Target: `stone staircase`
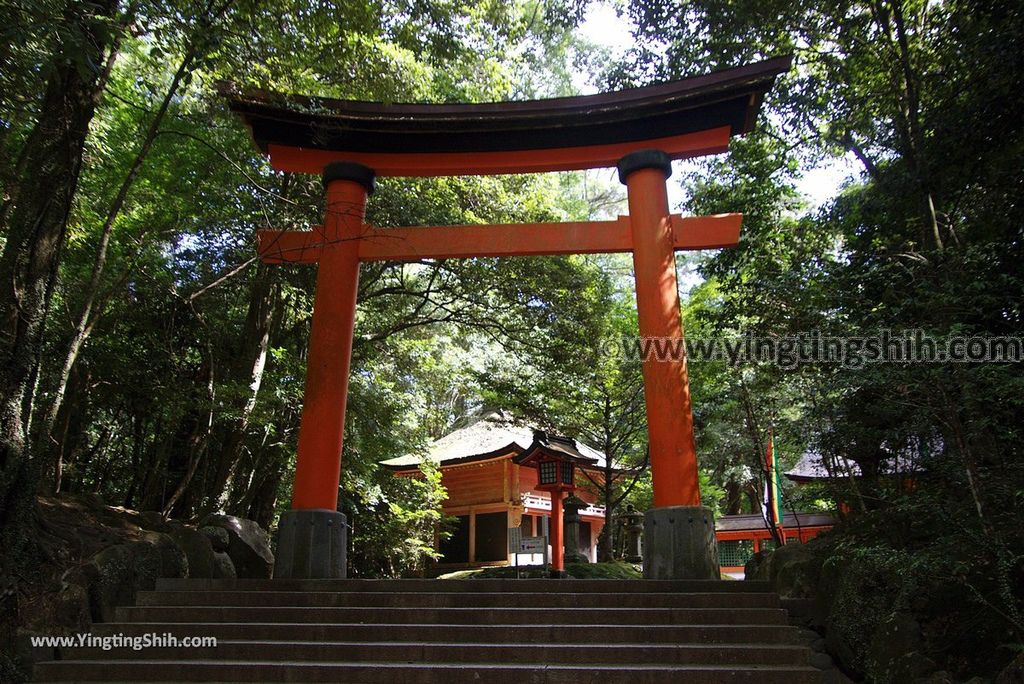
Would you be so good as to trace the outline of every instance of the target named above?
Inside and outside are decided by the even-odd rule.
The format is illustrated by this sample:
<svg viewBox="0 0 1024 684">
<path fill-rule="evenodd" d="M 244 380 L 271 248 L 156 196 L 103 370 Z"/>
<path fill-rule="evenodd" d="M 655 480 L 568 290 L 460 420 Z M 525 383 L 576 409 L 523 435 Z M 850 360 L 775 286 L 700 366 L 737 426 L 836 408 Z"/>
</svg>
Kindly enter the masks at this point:
<svg viewBox="0 0 1024 684">
<path fill-rule="evenodd" d="M 799 684 L 824 682 L 822 672 L 809 665 L 811 652 L 766 583 L 701 581 L 532 580 L 160 580 L 155 591 L 140 593 L 137 606 L 118 609 L 118 622 L 94 625 L 94 636 L 164 634 L 217 637 L 216 648 L 60 648 L 54 660 L 36 664 L 35 681 L 178 682 L 300 682 L 447 684 L 494 682 L 634 684 L 747 682 Z"/>
</svg>

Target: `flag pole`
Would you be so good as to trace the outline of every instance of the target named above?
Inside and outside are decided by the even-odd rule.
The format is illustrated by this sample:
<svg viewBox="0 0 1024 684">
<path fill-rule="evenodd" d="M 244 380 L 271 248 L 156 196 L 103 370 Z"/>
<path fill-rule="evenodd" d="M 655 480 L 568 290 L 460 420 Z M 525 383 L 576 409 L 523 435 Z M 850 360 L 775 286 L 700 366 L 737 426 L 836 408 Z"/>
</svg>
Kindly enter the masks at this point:
<svg viewBox="0 0 1024 684">
<path fill-rule="evenodd" d="M 773 538 L 778 546 L 785 545 L 785 536 L 781 506 L 778 471 L 774 455 L 774 429 L 772 425 L 769 429 L 769 436 L 765 459 L 765 518 Z"/>
</svg>

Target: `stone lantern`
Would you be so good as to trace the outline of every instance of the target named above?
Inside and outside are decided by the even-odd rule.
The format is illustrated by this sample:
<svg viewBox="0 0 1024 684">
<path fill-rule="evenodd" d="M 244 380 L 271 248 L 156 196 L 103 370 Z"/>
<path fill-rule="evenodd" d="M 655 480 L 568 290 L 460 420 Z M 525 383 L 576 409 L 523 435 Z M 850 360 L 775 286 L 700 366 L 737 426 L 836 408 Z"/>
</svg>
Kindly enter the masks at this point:
<svg viewBox="0 0 1024 684">
<path fill-rule="evenodd" d="M 580 546 L 581 519 L 579 511 L 588 507 L 589 503 L 577 497 L 573 492 L 563 502 L 564 511 L 565 551 L 565 561 L 571 563 L 589 563 L 589 558 L 580 551 Z"/>
<path fill-rule="evenodd" d="M 619 516 L 620 523 L 623 527 L 625 534 L 624 560 L 634 563 L 642 561 L 642 556 L 641 543 L 644 526 L 643 525 L 643 515 L 635 510 L 634 505 L 628 504 L 625 512 Z"/>
<path fill-rule="evenodd" d="M 521 466 L 534 467 L 538 469 L 538 482 L 537 489 L 550 492 L 551 498 L 551 522 L 550 526 L 551 562 L 550 577 L 555 578 L 566 578 L 563 533 L 564 529 L 563 512 L 563 493 L 575 491 L 576 466 L 591 464 L 594 460 L 580 454 L 573 440 L 562 437 L 550 436 L 542 431 L 535 431 L 534 440 L 530 447 L 513 460 Z M 577 530 L 578 540 L 578 525 L 573 525 Z"/>
</svg>

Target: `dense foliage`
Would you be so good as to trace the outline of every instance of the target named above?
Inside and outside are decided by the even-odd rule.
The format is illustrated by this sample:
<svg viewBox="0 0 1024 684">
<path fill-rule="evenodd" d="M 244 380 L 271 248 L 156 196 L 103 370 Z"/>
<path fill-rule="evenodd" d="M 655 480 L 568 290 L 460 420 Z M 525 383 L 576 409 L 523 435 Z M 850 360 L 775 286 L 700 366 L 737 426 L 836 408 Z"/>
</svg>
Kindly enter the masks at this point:
<svg viewBox="0 0 1024 684">
<path fill-rule="evenodd" d="M 646 0 L 629 5 L 639 38 L 630 63 L 612 69 L 612 83 L 676 77 L 710 65 L 727 65 L 793 52 L 796 65 L 772 95 L 760 132 L 736 143 L 727 159 L 714 159 L 686 176 L 687 208 L 699 213 L 745 211 L 742 244 L 707 259 L 699 266 L 706 279 L 689 300 L 691 328 L 714 335 L 797 336 L 801 334 L 850 339 L 918 331 L 932 339 L 1022 337 L 1024 286 L 1021 197 L 1024 128 L 1014 113 L 1022 105 L 1021 50 L 1024 12 L 1010 4 L 958 2 L 668 2 Z M 919 623 L 927 638 L 921 656 L 958 677 L 995 672 L 1024 642 L 1024 554 L 1020 553 L 1024 480 L 1020 427 L 1024 406 L 1020 363 L 858 363 L 855 355 L 844 363 L 710 365 L 700 369 L 695 384 L 705 463 L 734 478 L 733 491 L 759 469 L 765 431 L 772 425 L 787 466 L 808 448 L 832 464 L 854 463 L 864 477 L 850 478 L 840 468 L 831 487 L 790 488 L 786 495 L 798 506 L 846 504 L 847 518 L 825 552 L 834 564 L 858 569 L 862 580 L 834 613 L 834 630 L 859 645 L 844 663 L 875 681 L 904 681 L 915 674 L 866 657 L 874 629 L 904 615 Z M 837 196 L 818 207 L 803 206 L 795 189 L 804 169 L 841 155 L 861 168 Z M 899 477 L 885 476 L 913 462 L 923 472 Z"/>
<path fill-rule="evenodd" d="M 637 0 L 623 5 L 636 39 L 621 61 L 608 62 L 574 33 L 586 6 L 577 0 L 454 2 L 283 0 L 48 0 L 0 3 L 0 242 L 0 609 L 6 610 L 41 559 L 32 503 L 35 492 L 97 492 L 109 503 L 191 519 L 218 508 L 272 526 L 290 491 L 316 269 L 261 266 L 254 258 L 256 228 L 308 226 L 321 220 L 319 179 L 273 172 L 213 91 L 217 80 L 277 90 L 387 101 L 477 101 L 567 94 L 579 69 L 598 71 L 606 88 L 640 85 L 792 52 L 795 66 L 770 95 L 755 134 L 735 141 L 728 155 L 685 167 L 683 209 L 696 214 L 744 212 L 743 241 L 734 249 L 679 260 L 701 276 L 684 297 L 684 318 L 690 339 L 811 334 L 847 338 L 914 329 L 935 337 L 1022 337 L 1022 251 L 1024 11 L 1010 3 L 768 0 Z M 785 491 L 788 506 L 830 509 L 845 519 L 829 547 L 830 561 L 860 568 L 878 593 L 849 590 L 840 624 L 853 644 L 870 642 L 872 625 L 912 613 L 928 633 L 927 656 L 959 677 L 994 670 L 1024 643 L 1022 380 L 1019 363 L 730 363 L 690 360 L 704 502 L 723 513 L 758 511 L 768 432 L 787 468 L 807 450 L 857 465 L 865 476 Z M 444 493 L 430 466 L 420 480 L 394 478 L 375 463 L 420 449 L 469 414 L 500 407 L 593 444 L 630 472 L 599 493 L 608 503 L 650 504 L 640 372 L 620 343 L 636 331 L 629 259 L 616 256 L 368 264 L 362 268 L 340 504 L 353 522 L 353 575 L 394 575 L 417 570 L 429 555 Z M 621 210 L 622 190 L 602 177 L 567 175 L 383 181 L 371 202 L 369 220 L 379 226 L 598 218 Z M 807 170 L 841 158 L 859 170 L 833 198 L 810 206 L 798 189 Z M 883 475 L 897 456 L 910 454 L 925 468 L 910 481 Z M 885 682 L 886 668 L 856 651 L 847 666 Z"/>
<path fill-rule="evenodd" d="M 34 151 L 32 135 L 45 135 L 43 89 L 65 69 L 87 80 L 92 94 L 76 168 L 61 178 L 75 200 L 64 220 L 52 221 L 47 269 L 13 294 L 24 312 L 30 288 L 39 288 L 30 339 L 4 338 L 20 359 L 19 376 L 5 375 L 11 387 L 2 473 L 3 530 L 26 529 L 17 498 L 35 491 L 96 491 L 113 503 L 187 518 L 219 508 L 271 525 L 290 488 L 315 268 L 266 268 L 254 260 L 254 229 L 319 223 L 322 201 L 318 179 L 273 173 L 213 91 L 216 81 L 364 99 L 456 101 L 513 98 L 561 88 L 557 69 L 542 83 L 519 78 L 525 68 L 535 77 L 563 46 L 576 13 L 572 6 L 455 3 L 445 6 L 339 6 L 334 3 L 244 3 L 93 5 L 85 2 L 9 8 L 12 43 L 5 63 L 4 124 L 5 218 L 10 219 L 4 257 L 16 265 L 33 251 L 33 240 L 15 241 L 20 183 L 34 186 L 33 169 L 17 160 Z M 375 461 L 416 449 L 478 403 L 465 361 L 509 347 L 540 355 L 557 341 L 584 336 L 601 316 L 605 277 L 584 259 L 498 261 L 482 259 L 447 263 L 377 264 L 363 268 L 346 449 L 345 505 L 359 518 L 385 520 L 391 535 L 372 543 L 388 560 L 368 559 L 362 572 L 391 574 L 406 567 L 404 544 L 420 550 L 426 539 L 391 522 L 391 514 L 411 515 L 438 495 L 430 490 L 420 498 L 375 466 Z M 378 225 L 430 224 L 556 220 L 580 212 L 557 178 L 512 177 L 382 181 L 367 218 Z M 83 40 L 106 57 L 104 61 L 76 48 Z M 39 22 L 60 26 L 55 44 Z M 367 540 L 383 532 L 367 523 Z M 18 552 L 4 557 L 16 569 Z"/>
</svg>

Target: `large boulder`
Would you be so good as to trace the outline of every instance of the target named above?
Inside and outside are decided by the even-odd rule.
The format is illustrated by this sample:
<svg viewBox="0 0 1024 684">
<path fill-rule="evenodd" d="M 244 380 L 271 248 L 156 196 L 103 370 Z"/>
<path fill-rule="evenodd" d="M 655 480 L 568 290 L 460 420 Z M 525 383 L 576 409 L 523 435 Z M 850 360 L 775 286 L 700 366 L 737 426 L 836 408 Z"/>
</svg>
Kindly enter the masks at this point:
<svg viewBox="0 0 1024 684">
<path fill-rule="evenodd" d="M 833 556 L 825 562 L 822 569 L 818 600 L 828 606 L 826 625 L 826 642 L 830 653 L 848 671 L 863 675 L 867 680 L 881 684 L 899 684 L 929 679 L 939 669 L 923 637 L 920 615 L 913 610 L 905 557 L 888 550 L 860 549 L 856 553 Z"/>
<path fill-rule="evenodd" d="M 229 538 L 227 553 L 239 578 L 271 578 L 274 561 L 267 533 L 255 521 L 222 514 L 213 514 L 205 518 L 202 522 L 203 527 L 209 526 L 218 527 L 226 531 Z"/>
<path fill-rule="evenodd" d="M 134 555 L 131 546 L 127 544 L 117 544 L 103 549 L 93 556 L 79 574 L 80 580 L 85 582 L 89 597 L 90 610 L 93 621 L 108 622 L 114 620 L 114 611 L 117 606 L 132 605 L 135 597 L 132 575 Z"/>
<path fill-rule="evenodd" d="M 231 559 L 226 552 L 215 552 L 213 562 L 213 578 L 218 579 L 235 579 L 237 575 L 236 571 Z"/>
<path fill-rule="evenodd" d="M 814 552 L 812 543 L 806 544 L 791 542 L 770 552 L 761 552 L 752 557 L 745 566 L 745 578 L 753 580 L 766 580 L 772 582 L 774 589 L 784 598 L 806 598 L 815 596 L 823 561 L 822 557 Z"/>
<path fill-rule="evenodd" d="M 771 556 L 771 551 L 759 551 L 751 556 L 744 565 L 744 579 L 749 580 L 769 580 L 767 559 Z"/>
<path fill-rule="evenodd" d="M 180 578 L 188 575 L 188 560 L 185 553 L 168 534 L 148 532 L 143 540 L 106 547 L 95 554 L 86 564 L 66 579 L 86 587 L 89 597 L 90 612 L 94 621 L 108 622 L 114 619 L 116 607 L 134 604 L 137 592 L 141 590 L 152 590 L 158 578 Z"/>
<path fill-rule="evenodd" d="M 162 533 L 147 533 L 144 540 L 132 544 L 135 553 L 134 582 L 136 590 L 154 590 L 157 578 L 187 578 L 189 569 L 187 555 L 175 542 L 170 535 Z"/>
<path fill-rule="evenodd" d="M 909 682 L 928 676 L 936 670 L 936 663 L 922 653 L 922 637 L 921 626 L 912 614 L 905 612 L 897 612 L 878 625 L 870 639 L 865 657 L 867 672 L 883 673 L 891 682 Z"/>
<path fill-rule="evenodd" d="M 138 513 L 137 519 L 138 525 L 144 529 L 159 532 L 169 532 L 171 529 L 171 525 L 167 519 L 159 511 L 142 511 Z"/>
<path fill-rule="evenodd" d="M 790 543 L 774 551 L 771 557 L 770 578 L 775 588 L 782 596 L 796 598 L 813 597 L 820 576 L 823 559 L 806 544 Z"/>
<path fill-rule="evenodd" d="M 226 530 L 220 527 L 210 526 L 203 526 L 198 531 L 208 538 L 214 551 L 217 552 L 227 552 L 230 544 L 230 538 Z"/>
<path fill-rule="evenodd" d="M 184 552 L 188 562 L 188 569 L 187 576 L 191 578 L 212 578 L 214 574 L 214 549 L 208 536 L 193 528 L 182 525 L 175 525 L 170 533 L 171 537 L 176 545 Z"/>
<path fill-rule="evenodd" d="M 79 632 L 89 631 L 91 619 L 88 588 L 80 584 L 62 582 L 61 590 L 55 596 L 53 615 L 53 624 L 74 629 Z"/>
</svg>

